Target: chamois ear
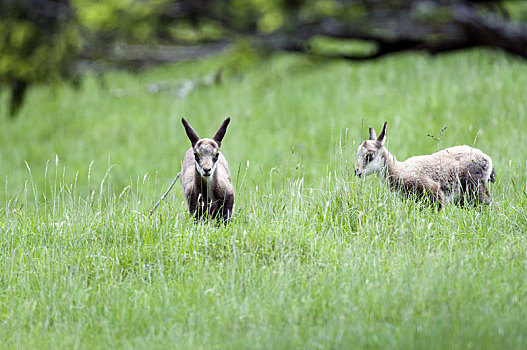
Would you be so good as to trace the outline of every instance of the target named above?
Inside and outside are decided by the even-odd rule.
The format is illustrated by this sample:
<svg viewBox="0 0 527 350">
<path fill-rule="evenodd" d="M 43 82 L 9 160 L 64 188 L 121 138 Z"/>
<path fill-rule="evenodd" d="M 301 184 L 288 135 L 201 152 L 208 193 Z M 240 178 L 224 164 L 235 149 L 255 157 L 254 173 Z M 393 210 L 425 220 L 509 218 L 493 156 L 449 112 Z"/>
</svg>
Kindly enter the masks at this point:
<svg viewBox="0 0 527 350">
<path fill-rule="evenodd" d="M 375 132 L 374 128 L 370 126 L 369 129 L 369 140 L 376 140 L 377 138 L 376 132 Z"/>
<path fill-rule="evenodd" d="M 200 138 L 199 137 L 189 123 L 183 118 L 182 119 L 182 123 L 185 129 L 186 133 L 188 137 L 191 142 L 192 148 L 198 142 Z"/>
<path fill-rule="evenodd" d="M 230 118 L 226 118 L 214 136 L 213 139 L 218 145 L 218 147 L 222 147 L 221 146 L 222 139 L 223 139 L 226 132 L 227 127 L 230 122 Z"/>
<path fill-rule="evenodd" d="M 377 139 L 377 140 L 381 145 L 382 146 L 384 145 L 386 138 L 387 122 L 385 121 L 383 128 L 381 133 Z"/>
</svg>

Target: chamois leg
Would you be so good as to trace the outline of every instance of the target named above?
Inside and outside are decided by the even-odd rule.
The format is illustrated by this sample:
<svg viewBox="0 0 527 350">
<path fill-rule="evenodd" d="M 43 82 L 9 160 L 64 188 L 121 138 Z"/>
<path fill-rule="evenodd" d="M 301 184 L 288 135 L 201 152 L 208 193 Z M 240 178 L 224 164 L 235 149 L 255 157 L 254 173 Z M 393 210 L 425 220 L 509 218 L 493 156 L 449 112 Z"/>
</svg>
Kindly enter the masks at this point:
<svg viewBox="0 0 527 350">
<path fill-rule="evenodd" d="M 470 205 L 470 192 L 469 187 L 465 185 L 460 185 L 460 190 L 459 199 L 458 199 L 456 204 L 460 206 L 461 208 L 468 209 Z"/>
<path fill-rule="evenodd" d="M 478 186 L 478 202 L 486 205 L 490 205 L 491 204 L 491 200 L 490 193 L 488 188 L 484 182 L 480 182 Z"/>
<path fill-rule="evenodd" d="M 440 211 L 445 204 L 445 196 L 443 191 L 439 189 L 436 193 L 435 196 L 436 204 L 438 208 Z"/>
<path fill-rule="evenodd" d="M 222 215 L 223 219 L 225 222 L 230 219 L 231 215 L 232 217 L 232 212 L 234 200 L 234 195 L 230 194 L 231 195 L 227 195 L 224 202 L 223 201 L 222 211 Z"/>
<path fill-rule="evenodd" d="M 427 196 L 429 200 L 432 205 L 437 205 L 438 210 L 441 210 L 442 208 L 445 204 L 445 197 L 444 192 L 443 192 L 438 184 L 430 184 L 425 189 Z"/>
<path fill-rule="evenodd" d="M 232 215 L 232 211 L 234 200 L 234 195 L 228 195 L 222 200 L 218 200 L 214 203 L 213 208 L 213 217 L 222 222 L 226 224 Z"/>
<path fill-rule="evenodd" d="M 196 220 L 200 220 L 205 219 L 210 215 L 210 211 L 211 209 L 207 202 L 203 200 L 203 198 L 200 193 L 196 201 L 196 208 L 194 214 Z"/>
<path fill-rule="evenodd" d="M 190 215 L 195 217 L 197 220 L 198 216 L 198 197 L 192 193 L 190 193 L 185 195 L 187 202 Z"/>
<path fill-rule="evenodd" d="M 477 181 L 479 182 L 471 183 L 467 184 L 467 188 L 463 195 L 463 200 L 467 207 L 470 205 L 476 207 L 481 204 L 490 205 L 491 199 L 489 191 L 486 185 L 483 181 Z"/>
</svg>

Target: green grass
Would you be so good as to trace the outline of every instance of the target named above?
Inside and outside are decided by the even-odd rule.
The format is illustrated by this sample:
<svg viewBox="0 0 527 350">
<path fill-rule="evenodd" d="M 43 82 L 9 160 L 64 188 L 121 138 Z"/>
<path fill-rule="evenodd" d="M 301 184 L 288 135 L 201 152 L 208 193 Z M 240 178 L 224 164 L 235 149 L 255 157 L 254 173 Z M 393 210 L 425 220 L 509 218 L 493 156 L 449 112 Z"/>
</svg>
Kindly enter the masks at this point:
<svg viewBox="0 0 527 350">
<path fill-rule="evenodd" d="M 101 79 L 87 76 L 78 90 L 62 85 L 34 88 L 18 119 L 7 120 L 4 95 L 0 96 L 0 174 L 5 185 L 0 193 L 0 348 L 339 348 L 524 349 L 527 345 L 527 204 L 526 188 L 527 72 L 525 64 L 496 53 L 477 51 L 431 59 L 420 55 L 404 55 L 362 64 L 335 62 L 323 64 L 294 56 L 277 56 L 250 69 L 242 76 L 229 76 L 218 86 L 197 88 L 181 100 L 172 92 L 148 93 L 149 83 L 182 81 L 207 75 L 226 63 L 227 57 L 154 69 L 135 75 L 113 72 Z M 474 144 L 493 158 L 498 180 L 490 189 L 497 206 L 466 210 L 450 205 L 439 211 L 403 200 L 374 177 L 359 180 L 353 176 L 356 148 L 366 136 L 369 124 L 379 128 L 388 120 L 388 149 L 400 159 L 458 144 Z M 221 148 L 230 163 L 236 194 L 236 215 L 228 227 L 208 223 L 194 224 L 187 214 L 179 183 L 153 217 L 145 216 L 179 170 L 180 163 L 189 143 L 179 119 L 185 115 L 201 136 L 211 136 L 226 115 L 233 118 Z M 439 144 L 427 134 L 437 136 L 442 127 L 448 126 Z"/>
</svg>

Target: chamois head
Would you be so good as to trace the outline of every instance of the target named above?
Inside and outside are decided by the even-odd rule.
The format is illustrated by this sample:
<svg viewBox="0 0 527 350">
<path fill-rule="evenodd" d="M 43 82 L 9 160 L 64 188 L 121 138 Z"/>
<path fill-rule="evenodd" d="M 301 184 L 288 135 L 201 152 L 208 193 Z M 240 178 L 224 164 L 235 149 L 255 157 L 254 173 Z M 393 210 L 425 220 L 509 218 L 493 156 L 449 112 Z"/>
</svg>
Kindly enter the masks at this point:
<svg viewBox="0 0 527 350">
<path fill-rule="evenodd" d="M 204 177 L 209 177 L 213 175 L 216 168 L 216 163 L 219 156 L 219 150 L 223 138 L 226 132 L 227 127 L 230 121 L 230 118 L 225 119 L 220 127 L 212 139 L 208 138 L 200 139 L 189 123 L 182 117 L 182 122 L 193 149 L 194 153 L 196 168 L 200 175 Z"/>
<path fill-rule="evenodd" d="M 369 130 L 369 139 L 361 143 L 357 152 L 358 163 L 355 170 L 355 174 L 361 178 L 370 174 L 381 170 L 383 166 L 382 154 L 382 150 L 385 143 L 386 137 L 387 122 L 385 122 L 381 133 L 378 138 L 375 131 L 370 125 Z"/>
</svg>

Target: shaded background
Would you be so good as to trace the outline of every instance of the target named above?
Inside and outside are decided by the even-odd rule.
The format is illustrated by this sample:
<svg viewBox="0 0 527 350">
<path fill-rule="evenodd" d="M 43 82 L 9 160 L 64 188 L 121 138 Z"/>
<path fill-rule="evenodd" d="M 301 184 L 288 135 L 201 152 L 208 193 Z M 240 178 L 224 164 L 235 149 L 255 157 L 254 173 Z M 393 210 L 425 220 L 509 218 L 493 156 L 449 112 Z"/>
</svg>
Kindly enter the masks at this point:
<svg viewBox="0 0 527 350">
<path fill-rule="evenodd" d="M 525 27 L 527 4 L 519 1 L 480 0 L 450 1 L 413 0 L 401 1 L 355 0 L 323 0 L 313 1 L 291 0 L 208 0 L 167 0 L 145 1 L 123 0 L 102 1 L 88 0 L 61 1 L 39 0 L 1 0 L 0 5 L 0 84 L 10 92 L 9 113 L 14 115 L 23 102 L 28 86 L 58 78 L 78 82 L 78 75 L 88 70 L 100 72 L 112 67 L 138 68 L 173 61 L 193 59 L 219 51 L 236 43 L 253 52 L 244 52 L 239 60 L 249 61 L 266 53 L 277 51 L 294 51 L 322 57 L 336 57 L 351 60 L 366 60 L 408 50 L 420 50 L 434 54 L 480 46 L 496 48 L 527 59 L 527 31 Z M 231 68 L 240 69 L 238 61 Z"/>
</svg>

